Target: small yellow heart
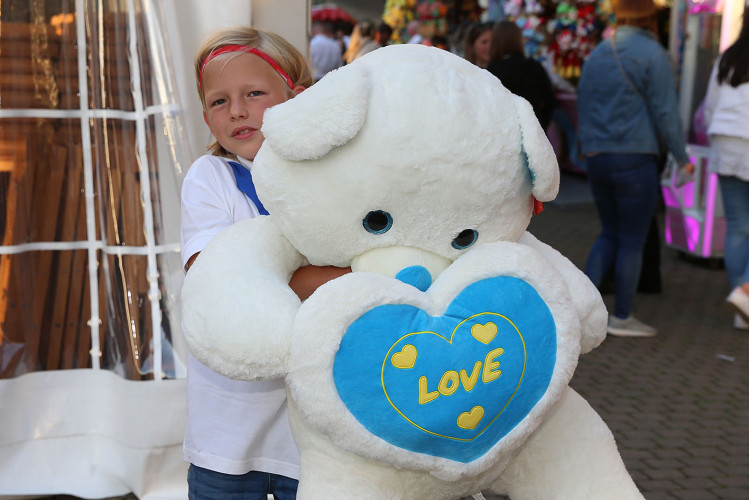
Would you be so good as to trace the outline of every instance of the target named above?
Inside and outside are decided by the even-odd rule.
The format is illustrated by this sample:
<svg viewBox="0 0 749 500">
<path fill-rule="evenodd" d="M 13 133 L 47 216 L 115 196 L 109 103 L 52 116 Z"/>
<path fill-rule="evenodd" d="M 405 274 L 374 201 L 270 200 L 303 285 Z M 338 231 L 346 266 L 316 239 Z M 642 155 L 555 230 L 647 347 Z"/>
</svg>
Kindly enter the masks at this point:
<svg viewBox="0 0 749 500">
<path fill-rule="evenodd" d="M 484 416 L 484 409 L 480 406 L 475 406 L 468 412 L 464 412 L 460 414 L 457 420 L 457 425 L 461 428 L 469 430 L 473 430 L 478 424 Z"/>
<path fill-rule="evenodd" d="M 401 351 L 394 354 L 391 359 L 392 364 L 397 368 L 402 369 L 409 369 L 414 367 L 417 356 L 417 349 L 412 345 L 408 344 L 403 347 Z"/>
<path fill-rule="evenodd" d="M 489 322 L 484 325 L 476 324 L 472 326 L 471 331 L 472 336 L 481 342 L 485 344 L 489 344 L 493 340 L 496 335 L 498 331 L 497 325 L 493 322 Z"/>
</svg>

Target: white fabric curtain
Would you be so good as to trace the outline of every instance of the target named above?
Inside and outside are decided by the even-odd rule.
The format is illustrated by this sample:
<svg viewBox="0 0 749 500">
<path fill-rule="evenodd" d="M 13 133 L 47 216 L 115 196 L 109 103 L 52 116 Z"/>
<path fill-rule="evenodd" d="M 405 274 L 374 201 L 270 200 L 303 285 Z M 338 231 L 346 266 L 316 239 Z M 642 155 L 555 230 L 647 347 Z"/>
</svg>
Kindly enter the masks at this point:
<svg viewBox="0 0 749 500">
<path fill-rule="evenodd" d="M 185 351 L 180 333 L 177 300 L 182 279 L 179 251 L 179 193 L 182 177 L 192 158 L 184 135 L 185 122 L 174 85 L 173 48 L 177 45 L 164 28 L 171 4 L 146 0 L 104 1 L 65 0 L 51 1 L 3 1 L 0 16 L 0 195 L 2 200 L 0 270 L 0 495 L 65 494 L 99 498 L 133 492 L 141 498 L 185 498 L 186 465 L 181 458 L 181 442 L 186 414 L 184 397 Z"/>
<path fill-rule="evenodd" d="M 197 0 L 4 0 L 0 1 L 0 295 L 0 498 L 62 494 L 102 499 L 134 492 L 139 498 L 186 499 L 186 470 L 181 449 L 186 417 L 185 392 L 186 349 L 181 335 L 178 299 L 183 278 L 179 253 L 179 194 L 184 173 L 209 141 L 193 79 L 192 56 L 206 33 L 220 26 L 252 23 L 281 33 L 306 52 L 308 0 L 223 0 L 219 4 Z"/>
</svg>

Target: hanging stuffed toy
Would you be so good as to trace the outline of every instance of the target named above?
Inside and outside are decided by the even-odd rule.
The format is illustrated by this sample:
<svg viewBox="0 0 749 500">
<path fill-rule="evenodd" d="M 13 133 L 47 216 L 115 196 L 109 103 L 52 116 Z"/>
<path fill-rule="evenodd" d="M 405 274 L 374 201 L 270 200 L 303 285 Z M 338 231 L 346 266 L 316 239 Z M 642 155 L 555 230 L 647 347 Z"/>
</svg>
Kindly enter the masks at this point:
<svg viewBox="0 0 749 500">
<path fill-rule="evenodd" d="M 244 380 L 286 378 L 290 423 L 302 457 L 298 499 L 459 499 L 487 488 L 514 499 L 642 499 L 620 458 L 611 432 L 597 414 L 569 385 L 580 355 L 593 349 L 605 338 L 607 315 L 598 290 L 569 260 L 525 231 L 535 209 L 558 194 L 559 170 L 553 150 L 527 101 L 510 93 L 493 75 L 446 51 L 414 44 L 381 48 L 330 74 L 295 98 L 266 111 L 262 130 L 265 140 L 252 169 L 258 195 L 271 215 L 243 221 L 223 231 L 202 251 L 184 281 L 184 331 L 194 357 L 223 375 Z M 287 284 L 293 270 L 305 264 L 351 266 L 354 272 L 328 282 L 302 304 Z"/>
</svg>

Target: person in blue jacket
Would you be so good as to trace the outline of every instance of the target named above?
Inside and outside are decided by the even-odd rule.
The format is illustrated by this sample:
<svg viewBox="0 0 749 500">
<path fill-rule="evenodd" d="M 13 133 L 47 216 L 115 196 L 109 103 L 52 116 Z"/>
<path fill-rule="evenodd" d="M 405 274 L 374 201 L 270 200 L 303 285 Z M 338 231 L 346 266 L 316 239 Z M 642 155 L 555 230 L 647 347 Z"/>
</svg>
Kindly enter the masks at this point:
<svg viewBox="0 0 749 500">
<path fill-rule="evenodd" d="M 596 47 L 584 64 L 578 88 L 578 117 L 581 152 L 585 156 L 588 176 L 602 229 L 588 256 L 584 271 L 597 287 L 613 265 L 615 286 L 615 309 L 609 317 L 608 334 L 635 337 L 656 336 L 657 330 L 634 317 L 632 311 L 649 227 L 656 210 L 660 187 L 658 160 L 662 144 L 689 174 L 694 170 L 687 153 L 683 129 L 679 118 L 678 103 L 671 61 L 657 38 L 658 11 L 652 0 L 619 0 L 615 6 L 616 24 L 614 34 Z"/>
</svg>

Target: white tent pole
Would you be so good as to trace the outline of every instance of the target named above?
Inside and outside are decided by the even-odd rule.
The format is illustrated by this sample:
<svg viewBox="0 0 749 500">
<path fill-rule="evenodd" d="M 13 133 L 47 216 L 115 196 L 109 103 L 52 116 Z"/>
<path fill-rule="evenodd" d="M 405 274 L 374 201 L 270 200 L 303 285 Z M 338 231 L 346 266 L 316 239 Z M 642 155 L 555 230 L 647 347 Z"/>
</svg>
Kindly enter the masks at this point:
<svg viewBox="0 0 749 500">
<path fill-rule="evenodd" d="M 91 151 L 90 118 L 88 107 L 88 67 L 86 61 L 86 53 L 85 4 L 84 0 L 76 0 L 76 21 L 78 60 L 79 105 L 80 113 L 84 183 L 84 195 L 86 211 L 86 220 L 88 251 L 89 296 L 91 316 L 88 323 L 91 329 L 91 347 L 90 351 L 92 367 L 95 371 L 100 369 L 101 349 L 99 341 L 99 331 L 101 323 L 99 307 L 99 295 L 97 249 L 98 245 L 97 240 L 95 218 L 93 169 L 93 163 Z"/>
<path fill-rule="evenodd" d="M 140 174 L 141 196 L 144 209 L 143 213 L 147 252 L 147 278 L 149 285 L 148 297 L 151 307 L 151 335 L 153 351 L 153 373 L 155 381 L 161 381 L 163 377 L 162 368 L 162 346 L 161 325 L 162 319 L 160 303 L 159 274 L 154 250 L 155 242 L 151 193 L 149 161 L 146 149 L 146 121 L 148 117 L 144 106 L 140 75 L 140 61 L 138 51 L 138 30 L 135 13 L 134 0 L 128 0 L 129 46 L 131 65 L 131 84 L 133 91 L 135 113 L 139 115 L 136 121 L 136 134 L 137 156 Z M 145 22 L 149 22 L 148 17 L 148 9 L 149 3 L 145 1 L 143 15 Z M 136 365 L 143 363 L 143 355 L 140 360 L 135 359 Z"/>
</svg>

